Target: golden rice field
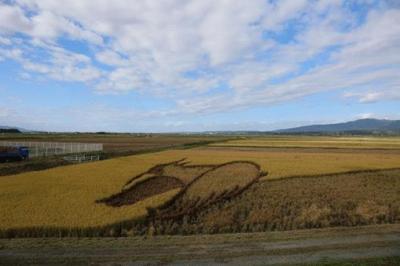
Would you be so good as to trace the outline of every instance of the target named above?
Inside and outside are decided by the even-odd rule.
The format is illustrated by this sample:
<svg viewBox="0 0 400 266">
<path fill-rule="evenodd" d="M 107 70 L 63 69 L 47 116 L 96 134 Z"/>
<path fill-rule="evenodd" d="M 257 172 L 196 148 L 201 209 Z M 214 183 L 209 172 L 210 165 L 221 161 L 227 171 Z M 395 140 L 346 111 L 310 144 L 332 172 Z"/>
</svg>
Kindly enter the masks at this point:
<svg viewBox="0 0 400 266">
<path fill-rule="evenodd" d="M 172 200 L 159 207 L 151 216 L 151 220 L 162 220 L 181 217 L 188 214 L 193 213 L 219 202 L 232 198 L 238 195 L 258 181 L 260 177 L 264 174 L 258 165 L 252 162 L 246 161 L 233 161 L 228 163 L 216 165 L 210 169 L 205 164 L 204 172 L 194 179 Z M 200 165 L 192 166 L 183 165 L 183 167 L 190 168 L 194 167 L 197 168 L 201 167 Z"/>
<path fill-rule="evenodd" d="M 240 188 L 246 186 L 246 184 L 250 183 L 260 175 L 259 170 L 256 165 L 246 162 L 238 162 L 234 163 L 223 165 L 204 174 L 201 178 L 197 180 L 189 186 L 184 195 L 184 200 L 192 200 L 198 198 L 205 199 L 211 195 L 212 192 L 218 195 L 224 191 L 224 190 L 229 191 L 233 190 L 236 187 Z"/>
<path fill-rule="evenodd" d="M 188 167 L 173 165 L 169 165 L 165 167 L 164 166 L 162 173 L 162 175 L 167 176 L 171 176 L 179 178 L 182 181 L 186 184 L 190 183 L 194 178 L 202 174 L 206 171 L 211 169 L 213 167 L 211 166 L 204 166 L 204 165 L 196 167 Z"/>
<path fill-rule="evenodd" d="M 209 148 L 170 150 L 161 152 L 123 157 L 98 162 L 60 167 L 41 171 L 24 173 L 17 175 L 0 177 L 0 230 L 27 227 L 85 227 L 105 225 L 127 219 L 143 216 L 147 214 L 146 207 L 157 207 L 178 194 L 179 188 L 146 199 L 135 204 L 116 208 L 101 204 L 95 203 L 95 201 L 119 192 L 124 185 L 134 176 L 146 171 L 157 164 L 164 163 L 186 158 L 193 164 L 218 164 L 240 160 L 252 161 L 260 165 L 262 170 L 270 172 L 266 179 L 272 179 L 296 175 L 312 175 L 359 170 L 393 168 L 400 167 L 400 153 L 380 151 L 364 153 L 356 152 L 342 153 L 338 151 L 322 152 L 312 152 L 299 149 L 295 151 L 261 150 L 243 150 L 224 148 Z"/>
<path fill-rule="evenodd" d="M 224 147 L 228 146 L 239 147 L 282 147 L 287 148 L 287 147 L 310 148 L 340 148 L 363 149 L 400 149 L 400 137 L 322 137 L 300 136 L 269 136 L 267 137 L 247 138 L 218 143 L 210 144 L 210 146 L 220 146 Z"/>
<path fill-rule="evenodd" d="M 220 202 L 207 209 L 203 209 L 193 215 L 189 214 L 179 220 L 174 220 L 175 224 L 181 225 L 178 230 L 187 233 L 225 233 L 304 229 L 337 226 L 354 226 L 371 224 L 400 223 L 400 170 L 384 170 L 382 171 L 336 174 L 314 177 L 303 177 L 287 178 L 257 183 L 240 195 L 228 201 Z M 164 220 L 156 225 L 159 231 L 170 233 L 174 229 L 172 223 Z M 188 222 L 182 223 L 183 219 Z"/>
<path fill-rule="evenodd" d="M 173 160 L 179 158 L 186 158 L 194 164 L 219 164 L 233 161 L 246 159 L 248 161 L 252 161 L 260 165 L 264 171 L 268 171 L 268 175 L 263 179 L 273 179 L 291 176 L 311 175 L 315 175 L 362 170 L 395 168 L 400 167 L 400 153 L 392 153 L 380 151 L 364 153 L 356 152 L 349 152 L 345 153 L 333 150 L 329 152 L 319 151 L 312 152 L 300 149 L 287 151 L 288 150 L 259 150 L 255 149 L 251 150 L 247 149 L 245 150 L 225 148 L 199 148 L 190 150 L 168 151 L 159 154 L 167 155 Z"/>
</svg>

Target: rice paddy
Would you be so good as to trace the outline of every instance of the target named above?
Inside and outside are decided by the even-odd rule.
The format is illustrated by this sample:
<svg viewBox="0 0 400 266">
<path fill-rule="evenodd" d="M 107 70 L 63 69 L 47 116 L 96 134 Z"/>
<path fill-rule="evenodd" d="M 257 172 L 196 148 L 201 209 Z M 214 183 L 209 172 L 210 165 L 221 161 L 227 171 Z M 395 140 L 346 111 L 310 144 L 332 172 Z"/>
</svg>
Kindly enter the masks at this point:
<svg viewBox="0 0 400 266">
<path fill-rule="evenodd" d="M 230 147 L 252 147 L 289 148 L 320 148 L 343 149 L 343 148 L 350 149 L 400 149 L 400 137 L 328 137 L 294 136 L 270 136 L 268 137 L 246 138 L 236 140 L 232 140 L 225 142 L 210 144 L 211 146 Z"/>
<path fill-rule="evenodd" d="M 158 152 L 117 158 L 85 164 L 64 166 L 45 170 L 0 177 L 0 231 L 22 228 L 87 228 L 103 226 L 147 217 L 149 209 L 167 210 L 165 206 L 180 197 L 180 202 L 184 205 L 176 208 L 184 209 L 192 202 L 201 199 L 199 206 L 204 206 L 203 202 L 214 203 L 225 195 L 232 195 L 258 177 L 257 173 L 268 172 L 259 182 L 267 183 L 273 180 L 296 176 L 314 176 L 318 178 L 327 174 L 400 168 L 400 152 L 395 149 L 319 149 L 299 148 L 295 149 L 285 148 L 276 149 L 241 147 L 218 147 L 210 146 L 190 149 L 174 149 Z M 249 164 L 243 163 L 238 168 L 226 167 L 214 168 L 219 165 L 244 160 L 259 166 L 259 171 Z M 97 202 L 128 191 L 132 193 L 123 200 L 115 200 L 109 204 Z M 138 191 L 138 185 L 143 186 Z M 304 137 L 299 137 L 301 142 Z M 203 174 L 201 179 L 196 179 Z"/>
<path fill-rule="evenodd" d="M 151 219 L 162 219 L 176 217 L 196 212 L 208 206 L 210 206 L 218 202 L 232 198 L 238 195 L 257 181 L 262 176 L 267 174 L 262 172 L 257 164 L 245 161 L 235 161 L 219 165 L 218 165 L 198 176 L 190 183 L 174 198 L 156 210 L 156 212 Z"/>
<path fill-rule="evenodd" d="M 213 192 L 217 195 L 225 191 L 230 191 L 236 188 L 244 187 L 245 186 L 256 178 L 259 177 L 260 173 L 259 167 L 253 163 L 247 162 L 232 162 L 217 167 L 205 173 L 197 180 L 191 184 L 186 191 L 183 197 L 187 200 L 192 200 L 198 198 L 207 199 Z"/>
<path fill-rule="evenodd" d="M 291 176 L 316 175 L 374 169 L 384 169 L 400 167 L 400 152 L 388 151 L 360 152 L 354 151 L 343 152 L 339 150 L 319 151 L 321 150 L 311 151 L 307 149 L 283 150 L 250 149 L 220 148 L 209 147 L 186 150 L 167 151 L 159 154 L 167 157 L 171 160 L 185 158 L 193 164 L 219 164 L 234 161 L 246 160 L 251 161 L 260 165 L 262 170 L 268 172 L 268 176 L 262 178 L 265 179 L 273 179 Z"/>
<path fill-rule="evenodd" d="M 168 191 L 180 188 L 183 186 L 183 182 L 178 179 L 174 177 L 164 176 L 155 176 L 136 183 L 131 187 L 109 197 L 96 201 L 96 202 L 100 203 L 104 203 L 109 206 L 118 207 L 125 205 L 131 205 L 146 199 L 150 197 L 158 195 Z"/>
<path fill-rule="evenodd" d="M 211 208 L 201 211 L 194 216 L 185 217 L 185 221 L 196 221 L 191 223 L 186 223 L 182 230 L 187 233 L 246 232 L 316 228 L 335 226 L 351 226 L 371 224 L 400 223 L 400 170 L 387 170 L 367 173 L 337 174 L 320 177 L 309 177 L 287 178 L 278 180 L 261 182 L 256 184 L 242 194 L 231 201 L 218 204 Z M 159 227 L 165 226 L 169 223 L 165 222 Z M 200 223 L 202 228 L 197 228 Z"/>
</svg>

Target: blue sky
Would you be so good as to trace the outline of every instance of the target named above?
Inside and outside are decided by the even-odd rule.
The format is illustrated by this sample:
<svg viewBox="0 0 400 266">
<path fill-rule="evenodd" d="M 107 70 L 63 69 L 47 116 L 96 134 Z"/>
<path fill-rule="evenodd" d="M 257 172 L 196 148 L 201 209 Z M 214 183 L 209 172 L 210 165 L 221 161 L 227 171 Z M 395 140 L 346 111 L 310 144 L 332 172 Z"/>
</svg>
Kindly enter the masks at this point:
<svg viewBox="0 0 400 266">
<path fill-rule="evenodd" d="M 159 132 L 218 130 L 269 130 L 315 123 L 330 123 L 370 117 L 400 119 L 400 4 L 393 0 L 382 1 L 364 0 L 343 1 L 335 0 L 229 1 L 195 0 L 182 2 L 178 0 L 133 2 L 125 0 L 71 1 L 33 0 L 0 1 L 0 125 L 17 126 L 31 129 L 55 131 L 92 131 Z"/>
</svg>

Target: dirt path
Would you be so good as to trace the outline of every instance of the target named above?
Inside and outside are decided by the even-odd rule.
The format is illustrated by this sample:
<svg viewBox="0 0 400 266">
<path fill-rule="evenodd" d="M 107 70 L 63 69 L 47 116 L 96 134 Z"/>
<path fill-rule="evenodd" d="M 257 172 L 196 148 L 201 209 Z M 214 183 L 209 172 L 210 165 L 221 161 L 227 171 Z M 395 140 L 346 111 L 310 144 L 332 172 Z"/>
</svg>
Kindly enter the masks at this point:
<svg viewBox="0 0 400 266">
<path fill-rule="evenodd" d="M 283 232 L 204 236 L 172 237 L 158 237 L 151 239 L 130 238 L 74 239 L 28 239 L 0 240 L 0 265 L 135 265 L 219 265 L 223 264 L 236 265 L 267 265 L 307 263 L 330 260 L 342 260 L 400 256 L 400 225 L 385 225 L 354 228 L 345 228 Z"/>
</svg>

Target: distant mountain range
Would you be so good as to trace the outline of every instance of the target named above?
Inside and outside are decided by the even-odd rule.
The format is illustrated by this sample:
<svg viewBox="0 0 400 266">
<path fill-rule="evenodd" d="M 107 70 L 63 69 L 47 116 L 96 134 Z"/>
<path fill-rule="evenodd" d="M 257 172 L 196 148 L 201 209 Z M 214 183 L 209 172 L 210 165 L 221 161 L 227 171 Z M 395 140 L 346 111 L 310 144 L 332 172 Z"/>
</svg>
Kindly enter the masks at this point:
<svg viewBox="0 0 400 266">
<path fill-rule="evenodd" d="M 400 134 L 400 120 L 391 120 L 369 119 L 361 119 L 357 120 L 348 122 L 332 124 L 313 125 L 277 130 L 274 132 L 281 133 L 332 133 L 365 133 L 363 134 L 372 133 Z"/>
</svg>

